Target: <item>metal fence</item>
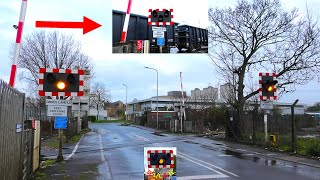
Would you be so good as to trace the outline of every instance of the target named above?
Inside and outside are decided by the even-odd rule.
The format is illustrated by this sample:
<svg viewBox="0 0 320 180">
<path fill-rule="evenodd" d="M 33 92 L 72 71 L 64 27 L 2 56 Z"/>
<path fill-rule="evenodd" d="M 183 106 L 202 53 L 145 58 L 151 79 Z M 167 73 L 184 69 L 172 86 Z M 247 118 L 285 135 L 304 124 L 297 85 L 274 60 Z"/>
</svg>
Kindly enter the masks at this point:
<svg viewBox="0 0 320 180">
<path fill-rule="evenodd" d="M 24 123 L 23 121 L 24 103 L 25 95 L 12 88 L 7 84 L 0 79 L 0 148 L 0 179 L 23 179 L 23 154 L 24 145 L 23 142 L 23 127 Z"/>
</svg>

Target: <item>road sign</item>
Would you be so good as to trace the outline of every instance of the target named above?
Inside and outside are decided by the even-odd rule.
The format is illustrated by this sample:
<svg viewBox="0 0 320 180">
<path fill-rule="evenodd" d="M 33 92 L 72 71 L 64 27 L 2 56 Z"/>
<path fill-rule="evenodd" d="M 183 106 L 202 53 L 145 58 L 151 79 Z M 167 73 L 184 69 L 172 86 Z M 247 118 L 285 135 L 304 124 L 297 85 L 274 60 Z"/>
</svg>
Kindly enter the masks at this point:
<svg viewBox="0 0 320 180">
<path fill-rule="evenodd" d="M 66 100 L 54 99 L 46 99 L 46 105 L 51 106 L 71 106 L 72 104 L 70 100 Z"/>
<path fill-rule="evenodd" d="M 55 117 L 54 128 L 57 129 L 67 129 L 67 121 L 68 121 L 67 117 Z"/>
<path fill-rule="evenodd" d="M 137 50 L 140 51 L 142 50 L 143 42 L 142 40 L 137 40 Z"/>
<path fill-rule="evenodd" d="M 18 133 L 22 132 L 23 128 L 23 127 L 21 123 L 17 123 L 19 124 L 16 124 L 16 133 Z"/>
<path fill-rule="evenodd" d="M 165 38 L 158 38 L 157 41 L 157 45 L 159 46 L 163 46 L 165 44 L 164 39 Z"/>
<path fill-rule="evenodd" d="M 262 109 L 269 110 L 273 109 L 273 101 L 260 101 L 260 108 Z"/>
<path fill-rule="evenodd" d="M 153 31 L 153 38 L 164 38 L 164 31 Z"/>
<path fill-rule="evenodd" d="M 67 106 L 48 106 L 47 116 L 67 116 Z"/>
<path fill-rule="evenodd" d="M 166 31 L 166 27 L 159 27 L 153 26 L 152 29 L 152 31 Z"/>
</svg>

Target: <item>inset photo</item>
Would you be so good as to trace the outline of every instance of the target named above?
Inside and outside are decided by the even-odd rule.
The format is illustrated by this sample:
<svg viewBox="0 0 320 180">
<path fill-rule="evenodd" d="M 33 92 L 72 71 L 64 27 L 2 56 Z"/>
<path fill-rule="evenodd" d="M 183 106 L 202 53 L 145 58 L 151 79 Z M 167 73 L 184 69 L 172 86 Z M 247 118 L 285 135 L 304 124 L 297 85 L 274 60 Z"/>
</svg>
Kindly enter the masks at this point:
<svg viewBox="0 0 320 180">
<path fill-rule="evenodd" d="M 176 160 L 177 152 L 176 147 L 144 147 L 144 176 L 144 180 L 173 180 L 177 179 L 176 168 Z"/>
<path fill-rule="evenodd" d="M 172 0 L 141 0 L 137 1 L 129 0 L 112 0 L 112 23 L 113 53 L 142 53 L 146 54 L 151 53 L 169 53 L 173 54 L 180 53 L 208 53 L 208 4 L 207 0 L 199 0 L 196 8 L 182 0 L 170 1 Z"/>
</svg>

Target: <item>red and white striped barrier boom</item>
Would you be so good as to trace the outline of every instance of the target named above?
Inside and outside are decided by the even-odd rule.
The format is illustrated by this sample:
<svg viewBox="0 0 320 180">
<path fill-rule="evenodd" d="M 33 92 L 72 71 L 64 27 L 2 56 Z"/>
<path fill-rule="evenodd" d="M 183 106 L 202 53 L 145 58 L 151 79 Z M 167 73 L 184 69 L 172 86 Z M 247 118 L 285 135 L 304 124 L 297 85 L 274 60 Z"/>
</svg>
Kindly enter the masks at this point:
<svg viewBox="0 0 320 180">
<path fill-rule="evenodd" d="M 183 90 L 182 77 L 182 72 L 180 72 L 180 76 L 181 86 L 182 100 L 182 101 L 183 108 L 185 104 L 184 101 L 185 103 Z M 184 113 L 183 116 L 184 114 L 184 119 L 186 119 L 186 117 L 185 108 L 183 112 Z"/>
<path fill-rule="evenodd" d="M 129 26 L 130 12 L 131 12 L 132 0 L 128 0 L 128 5 L 127 9 L 124 23 L 123 30 L 121 38 L 121 42 L 125 42 L 126 41 L 128 26 Z"/>
<path fill-rule="evenodd" d="M 22 0 L 21 8 L 20 13 L 19 21 L 18 26 L 16 39 L 16 43 L 15 48 L 13 62 L 12 64 L 10 78 L 9 83 L 12 88 L 14 86 L 16 73 L 17 67 L 17 63 L 19 58 L 20 52 L 20 46 L 22 35 L 22 34 L 24 23 L 26 13 L 27 5 L 27 0 Z"/>
</svg>

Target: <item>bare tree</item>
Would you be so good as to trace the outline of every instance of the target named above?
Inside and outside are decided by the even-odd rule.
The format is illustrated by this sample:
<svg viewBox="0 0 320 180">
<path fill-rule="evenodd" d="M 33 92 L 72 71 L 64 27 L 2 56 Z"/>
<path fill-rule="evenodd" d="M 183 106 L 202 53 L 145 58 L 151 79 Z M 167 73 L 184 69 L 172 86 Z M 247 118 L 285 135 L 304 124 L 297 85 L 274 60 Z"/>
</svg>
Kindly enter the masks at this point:
<svg viewBox="0 0 320 180">
<path fill-rule="evenodd" d="M 38 85 L 38 79 L 39 69 L 44 67 L 47 68 L 84 68 L 88 67 L 88 68 L 92 73 L 93 67 L 90 58 L 86 55 L 82 53 L 81 48 L 81 44 L 75 40 L 72 36 L 59 33 L 55 31 L 49 33 L 45 31 L 36 31 L 26 37 L 21 45 L 21 48 L 19 60 L 19 67 L 25 70 L 20 74 L 20 78 L 27 80 L 30 84 L 30 86 L 34 87 Z M 13 51 L 11 51 L 11 57 L 13 57 Z"/>
<path fill-rule="evenodd" d="M 95 108 L 99 107 L 103 107 L 104 106 L 104 102 L 110 102 L 111 100 L 111 96 L 110 91 L 104 86 L 106 85 L 100 82 L 95 82 L 92 87 L 91 89 L 90 98 L 90 107 Z"/>
<path fill-rule="evenodd" d="M 279 80 L 278 89 L 283 94 L 285 87 L 287 91 L 293 91 L 296 84 L 306 84 L 317 76 L 319 77 L 320 58 L 319 54 L 320 50 L 320 45 L 319 41 L 320 31 L 315 22 L 309 13 L 302 15 L 296 8 L 289 12 L 285 12 L 281 7 L 279 0 L 252 0 L 251 3 L 246 0 L 239 0 L 235 8 L 221 9 L 209 9 L 209 19 L 211 26 L 209 29 L 209 36 L 213 45 L 209 53 L 219 72 L 227 81 L 234 81 L 233 84 L 235 91 L 235 100 L 232 104 L 237 112 L 236 125 L 237 129 L 235 137 L 241 137 L 241 132 L 240 127 L 243 120 L 243 108 L 246 101 L 258 93 L 258 87 L 253 91 L 245 91 L 245 79 L 249 73 L 263 71 L 269 71 L 276 72 Z"/>
</svg>

